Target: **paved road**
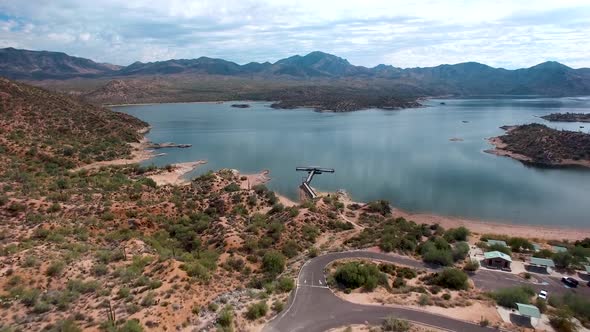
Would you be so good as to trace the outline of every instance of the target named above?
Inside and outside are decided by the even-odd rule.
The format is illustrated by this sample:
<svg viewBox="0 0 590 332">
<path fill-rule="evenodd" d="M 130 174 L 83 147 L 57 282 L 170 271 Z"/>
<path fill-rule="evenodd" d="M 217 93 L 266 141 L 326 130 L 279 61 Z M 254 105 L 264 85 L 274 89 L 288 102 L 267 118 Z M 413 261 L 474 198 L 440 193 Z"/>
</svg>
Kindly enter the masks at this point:
<svg viewBox="0 0 590 332">
<path fill-rule="evenodd" d="M 316 332 L 325 331 L 331 328 L 353 324 L 381 324 L 384 318 L 390 315 L 394 315 L 400 318 L 451 331 L 468 331 L 479 332 L 494 330 L 490 328 L 486 328 L 467 322 L 408 308 L 398 308 L 375 305 L 363 305 L 347 302 L 334 295 L 327 286 L 324 271 L 326 265 L 335 260 L 346 258 L 365 258 L 379 260 L 433 271 L 441 268 L 426 265 L 422 262 L 403 256 L 363 251 L 346 252 L 326 254 L 307 261 L 301 269 L 298 278 L 297 287 L 288 308 L 266 325 L 263 331 L 270 332 L 288 332 L 295 331 Z M 505 272 L 481 270 L 472 278 L 477 287 L 488 290 L 523 284 L 522 279 Z M 562 286 L 559 280 L 549 277 L 544 277 L 546 285 L 530 285 L 538 290 L 545 289 L 554 294 L 572 291 Z M 579 288 L 578 291 L 587 291 Z"/>
</svg>

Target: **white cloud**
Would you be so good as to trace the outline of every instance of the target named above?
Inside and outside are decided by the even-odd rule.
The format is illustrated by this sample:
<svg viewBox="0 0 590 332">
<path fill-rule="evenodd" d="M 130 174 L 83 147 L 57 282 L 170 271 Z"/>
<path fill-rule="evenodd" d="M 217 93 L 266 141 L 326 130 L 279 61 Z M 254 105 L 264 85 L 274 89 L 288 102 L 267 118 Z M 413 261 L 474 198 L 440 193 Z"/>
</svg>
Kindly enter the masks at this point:
<svg viewBox="0 0 590 332">
<path fill-rule="evenodd" d="M 538 0 L 534 2 L 510 0 L 425 0 L 421 1 L 399 0 L 337 0 L 279 0 L 275 1 L 205 0 L 196 1 L 180 0 L 157 1 L 127 0 L 108 0 L 97 2 L 80 2 L 76 0 L 30 1 L 0 0 L 0 45 L 36 49 L 57 50 L 103 62 L 127 64 L 137 60 L 152 61 L 172 58 L 195 58 L 203 55 L 223 58 L 241 63 L 252 61 L 274 61 L 286 56 L 320 50 L 348 58 L 351 63 L 368 66 L 383 63 L 407 67 L 474 61 L 511 68 L 529 66 L 548 60 L 557 60 L 575 67 L 590 66 L 588 38 L 590 34 L 590 3 L 586 0 Z"/>
</svg>

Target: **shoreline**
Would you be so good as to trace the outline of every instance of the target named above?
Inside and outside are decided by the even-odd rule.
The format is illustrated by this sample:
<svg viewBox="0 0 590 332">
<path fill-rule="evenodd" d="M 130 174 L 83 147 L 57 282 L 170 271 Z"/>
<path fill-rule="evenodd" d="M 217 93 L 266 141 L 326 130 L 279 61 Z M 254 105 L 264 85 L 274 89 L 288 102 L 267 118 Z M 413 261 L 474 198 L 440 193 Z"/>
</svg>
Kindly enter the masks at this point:
<svg viewBox="0 0 590 332">
<path fill-rule="evenodd" d="M 582 160 L 564 159 L 557 163 L 545 164 L 536 162 L 531 158 L 527 156 L 510 151 L 506 149 L 507 144 L 503 142 L 499 135 L 496 137 L 488 138 L 487 141 L 495 148 L 483 150 L 485 151 L 483 152 L 503 157 L 508 157 L 521 162 L 525 164 L 530 165 L 541 167 L 550 168 L 560 168 L 575 167 L 590 168 L 590 160 Z"/>
<path fill-rule="evenodd" d="M 435 214 L 427 212 L 412 212 L 406 211 L 392 205 L 394 216 L 404 217 L 417 223 L 423 223 L 431 225 L 436 223 L 446 228 L 466 227 L 475 233 L 484 233 L 505 234 L 527 238 L 531 238 L 531 234 L 534 234 L 533 238 L 548 240 L 581 240 L 590 236 L 590 227 L 586 228 L 551 225 L 547 226 L 523 224 L 515 224 L 508 221 L 504 222 L 493 221 Z M 146 149 L 149 142 L 144 135 L 139 143 L 130 143 L 134 148 L 133 159 L 121 159 L 112 161 L 100 162 L 83 166 L 84 168 L 135 163 L 151 159 L 156 156 L 153 150 Z M 159 179 L 160 183 L 154 179 L 158 185 L 164 184 L 181 185 L 189 183 L 191 179 L 186 179 L 182 177 L 207 161 L 203 160 L 172 164 L 178 168 Z M 238 173 L 247 178 L 241 182 L 241 186 L 247 188 L 257 184 L 265 184 L 271 180 L 269 170 L 264 170 L 258 173 L 242 173 L 238 170 L 234 170 Z M 275 193 L 283 205 L 288 206 L 301 204 L 275 191 Z M 366 202 L 354 202 L 348 193 L 344 203 L 357 203 L 364 206 Z M 150 127 L 142 128 L 140 132 L 144 134 L 148 132 Z M 496 137 L 498 144 L 504 144 Z"/>
<path fill-rule="evenodd" d="M 446 229 L 451 228 L 455 228 L 463 226 L 469 229 L 472 233 L 487 234 L 500 234 L 531 239 L 554 240 L 560 241 L 566 239 L 572 241 L 590 238 L 590 226 L 586 228 L 575 226 L 545 225 L 523 224 L 516 224 L 510 221 L 500 221 L 477 219 L 466 217 L 445 215 L 428 212 L 413 212 L 404 210 L 394 205 L 390 205 L 392 209 L 392 217 L 402 217 L 407 220 L 413 221 L 419 224 L 423 223 L 429 225 L 438 224 Z M 349 193 L 346 193 L 342 201 L 345 205 L 354 204 L 358 204 L 364 206 L 369 203 L 355 201 L 351 198 Z"/>
<path fill-rule="evenodd" d="M 152 105 L 171 104 L 221 104 L 233 102 L 272 102 L 274 101 L 252 100 L 214 100 L 212 101 L 200 101 L 178 102 L 162 102 L 140 103 L 135 103 L 113 104 L 103 104 L 102 107 L 116 107 L 137 106 L 148 106 Z"/>
<path fill-rule="evenodd" d="M 184 178 L 186 177 L 184 176 L 197 168 L 201 165 L 207 164 L 207 160 L 196 160 L 198 161 L 176 163 L 172 164 L 170 170 L 165 169 L 160 172 L 147 176 L 151 179 L 155 181 L 158 186 L 169 185 L 185 185 L 190 183 L 191 179 Z"/>
<path fill-rule="evenodd" d="M 545 225 L 521 224 L 516 224 L 509 222 L 489 221 L 478 219 L 473 219 L 465 217 L 449 216 L 442 215 L 425 212 L 409 212 L 393 206 L 393 215 L 397 217 L 402 217 L 417 223 L 434 224 L 438 224 L 446 229 L 464 226 L 474 233 L 485 234 L 500 234 L 531 239 L 556 240 L 560 241 L 566 239 L 571 241 L 580 240 L 590 237 L 590 228 L 584 228 L 575 226 Z"/>
</svg>

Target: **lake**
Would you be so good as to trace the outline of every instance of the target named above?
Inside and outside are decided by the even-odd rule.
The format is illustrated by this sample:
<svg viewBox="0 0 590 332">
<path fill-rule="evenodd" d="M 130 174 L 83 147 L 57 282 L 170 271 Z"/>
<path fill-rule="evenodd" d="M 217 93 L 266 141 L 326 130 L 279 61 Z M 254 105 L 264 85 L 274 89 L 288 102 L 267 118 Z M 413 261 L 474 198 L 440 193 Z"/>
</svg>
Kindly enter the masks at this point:
<svg viewBox="0 0 590 332">
<path fill-rule="evenodd" d="M 334 168 L 336 173 L 317 175 L 311 184 L 320 191 L 346 190 L 357 201 L 387 199 L 396 207 L 413 212 L 424 212 L 494 221 L 545 225 L 590 226 L 590 169 L 543 169 L 526 166 L 517 161 L 483 152 L 491 147 L 486 138 L 503 134 L 499 126 L 538 122 L 557 128 L 589 131 L 590 123 L 583 130 L 580 123 L 550 123 L 537 117 L 554 112 L 590 112 L 590 98 L 503 99 L 428 100 L 424 108 L 395 111 L 369 110 L 347 113 L 321 113 L 306 109 L 278 110 L 270 108 L 268 102 L 248 102 L 252 107 L 245 109 L 232 108 L 230 103 L 184 103 L 112 107 L 117 111 L 128 113 L 150 123 L 152 129 L 147 136 L 153 142 L 191 143 L 193 147 L 186 149 L 161 149 L 167 154 L 144 163 L 160 165 L 204 159 L 209 163 L 192 172 L 191 176 L 222 168 L 233 168 L 247 174 L 267 169 L 271 171 L 270 188 L 292 199 L 297 199 L 297 188 L 305 174 L 295 171 L 295 167 L 310 165 Z M 458 137 L 463 141 L 449 141 Z"/>
</svg>

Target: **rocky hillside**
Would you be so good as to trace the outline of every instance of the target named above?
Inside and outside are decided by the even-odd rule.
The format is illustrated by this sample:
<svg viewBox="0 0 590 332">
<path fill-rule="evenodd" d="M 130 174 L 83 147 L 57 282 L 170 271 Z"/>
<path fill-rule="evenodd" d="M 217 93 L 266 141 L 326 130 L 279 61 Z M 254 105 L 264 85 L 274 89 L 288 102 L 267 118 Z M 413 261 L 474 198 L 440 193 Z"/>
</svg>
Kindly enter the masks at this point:
<svg viewBox="0 0 590 332">
<path fill-rule="evenodd" d="M 100 160 L 109 160 L 127 156 L 130 152 L 129 142 L 138 142 L 142 135 L 137 132 L 148 125 L 133 117 L 88 104 L 68 97 L 24 84 L 0 78 L 0 147 L 5 158 L 25 159 L 69 168 L 80 164 Z"/>
<path fill-rule="evenodd" d="M 509 128 L 507 134 L 499 137 L 500 141 L 506 146 L 501 149 L 524 156 L 529 159 L 528 161 L 534 164 L 549 166 L 572 165 L 580 165 L 590 167 L 590 134 L 585 133 L 553 129 L 541 124 L 529 124 Z"/>
<path fill-rule="evenodd" d="M 104 75 L 119 69 L 121 67 L 110 64 L 101 64 L 88 59 L 70 56 L 64 53 L 58 52 L 21 50 L 12 48 L 0 49 L 0 76 L 16 79 L 33 79 L 64 78 L 76 76 L 89 76 Z"/>
</svg>

